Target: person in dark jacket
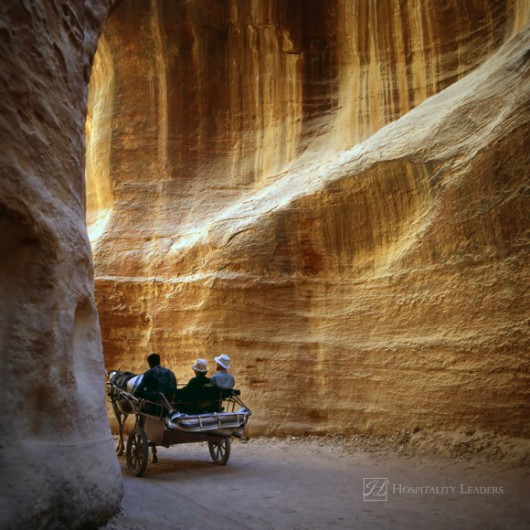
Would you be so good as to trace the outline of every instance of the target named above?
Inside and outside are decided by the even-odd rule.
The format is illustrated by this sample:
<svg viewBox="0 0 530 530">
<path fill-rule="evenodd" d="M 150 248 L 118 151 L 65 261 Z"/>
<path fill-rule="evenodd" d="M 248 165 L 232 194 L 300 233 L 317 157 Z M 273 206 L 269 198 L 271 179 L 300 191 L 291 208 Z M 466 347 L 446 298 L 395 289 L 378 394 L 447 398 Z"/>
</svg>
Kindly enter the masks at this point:
<svg viewBox="0 0 530 530">
<path fill-rule="evenodd" d="M 176 388 L 177 383 L 176 378 L 173 372 L 167 368 L 162 367 L 160 363 L 160 354 L 153 353 L 148 356 L 147 361 L 150 368 L 144 373 L 140 388 L 137 392 L 137 396 L 154 401 L 160 401 L 160 392 L 165 396 L 168 401 L 172 401 Z"/>
<path fill-rule="evenodd" d="M 195 374 L 194 378 L 191 378 L 185 387 L 178 391 L 181 404 L 179 410 L 186 413 L 197 413 L 199 409 L 199 402 L 204 399 L 207 394 L 207 389 L 211 389 L 210 379 L 206 375 L 208 371 L 207 366 L 207 361 L 203 359 L 197 359 L 193 365 L 192 368 Z"/>
<path fill-rule="evenodd" d="M 188 383 L 184 388 L 186 394 L 192 398 L 196 396 L 200 396 L 200 391 L 205 385 L 209 385 L 210 379 L 206 375 L 208 371 L 207 366 L 207 361 L 203 359 L 197 359 L 192 367 L 195 375 Z"/>
</svg>

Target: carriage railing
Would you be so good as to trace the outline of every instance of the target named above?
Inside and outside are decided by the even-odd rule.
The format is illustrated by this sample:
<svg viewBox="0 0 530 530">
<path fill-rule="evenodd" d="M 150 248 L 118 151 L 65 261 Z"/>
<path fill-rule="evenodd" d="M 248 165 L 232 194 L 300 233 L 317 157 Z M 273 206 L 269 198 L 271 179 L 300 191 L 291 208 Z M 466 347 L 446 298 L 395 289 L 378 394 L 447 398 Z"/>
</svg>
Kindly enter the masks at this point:
<svg viewBox="0 0 530 530">
<path fill-rule="evenodd" d="M 220 393 L 215 397 L 208 397 L 195 400 L 174 400 L 169 405 L 172 412 L 179 411 L 185 414 L 192 414 L 211 413 L 218 412 L 233 413 L 240 409 L 247 409 L 246 405 L 242 401 L 239 396 L 239 391 L 235 394 L 229 394 L 225 391 Z"/>
</svg>

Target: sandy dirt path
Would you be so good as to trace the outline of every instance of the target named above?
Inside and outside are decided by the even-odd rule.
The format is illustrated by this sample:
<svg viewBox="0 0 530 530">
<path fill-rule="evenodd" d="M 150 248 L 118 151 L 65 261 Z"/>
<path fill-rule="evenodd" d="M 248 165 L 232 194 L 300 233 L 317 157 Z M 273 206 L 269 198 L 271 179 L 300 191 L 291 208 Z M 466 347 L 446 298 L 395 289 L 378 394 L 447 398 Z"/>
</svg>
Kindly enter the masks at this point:
<svg viewBox="0 0 530 530">
<path fill-rule="evenodd" d="M 144 477 L 136 478 L 128 474 L 124 458 L 120 459 L 124 475 L 124 496 L 120 512 L 103 528 L 107 530 L 242 529 L 456 529 L 500 529 L 519 530 L 530 529 L 530 469 L 526 467 L 509 467 L 500 463 L 486 463 L 479 460 L 456 461 L 447 458 L 370 454 L 354 447 L 315 440 L 258 440 L 247 442 L 234 441 L 230 460 L 226 466 L 217 466 L 211 462 L 207 446 L 201 443 L 159 449 L 159 464 L 149 464 Z M 364 478 L 387 479 L 386 488 L 366 489 Z M 363 493 L 373 498 L 378 491 L 383 499 L 386 490 L 386 500 L 363 500 Z M 414 490 L 412 486 L 424 488 Z"/>
</svg>

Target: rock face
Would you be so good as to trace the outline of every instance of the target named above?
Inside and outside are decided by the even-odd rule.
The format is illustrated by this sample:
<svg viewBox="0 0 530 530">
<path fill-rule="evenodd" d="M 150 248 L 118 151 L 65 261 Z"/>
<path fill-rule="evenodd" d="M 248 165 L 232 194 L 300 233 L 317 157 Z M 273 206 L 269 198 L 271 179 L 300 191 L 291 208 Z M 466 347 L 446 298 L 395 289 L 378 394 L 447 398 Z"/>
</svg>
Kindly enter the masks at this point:
<svg viewBox="0 0 530 530">
<path fill-rule="evenodd" d="M 25 528 L 77 528 L 84 524 L 105 521 L 118 505 L 122 494 L 121 477 L 106 417 L 101 339 L 93 290 L 93 271 L 91 251 L 85 224 L 84 159 L 84 126 L 90 65 L 106 10 L 105 3 L 96 1 L 57 2 L 45 1 L 16 1 L 2 2 L 0 9 L 0 163 L 3 171 L 0 180 L 0 469 L 0 527 L 4 529 Z"/>
<path fill-rule="evenodd" d="M 232 356 L 237 383 L 255 414 L 252 423 L 254 433 L 357 432 L 389 433 L 404 427 L 431 429 L 482 428 L 507 434 L 528 436 L 528 314 L 529 34 L 527 1 L 424 2 L 321 0 L 115 2 L 100 42 L 92 75 L 90 67 L 98 36 L 111 1 L 5 1 L 0 8 L 0 158 L 3 176 L 0 180 L 0 368 L 0 528 L 76 528 L 104 521 L 120 502 L 121 481 L 105 413 L 101 338 L 94 295 L 92 258 L 85 224 L 84 141 L 87 134 L 87 216 L 97 270 L 96 289 L 106 365 L 142 371 L 146 354 L 157 349 L 182 380 L 189 378 L 192 359 L 225 351 Z"/>
<path fill-rule="evenodd" d="M 192 359 L 227 352 L 233 359 L 237 385 L 254 412 L 253 433 L 354 432 L 389 433 L 402 428 L 444 429 L 475 428 L 528 437 L 528 293 L 529 55 L 528 2 L 260 1 L 233 0 L 225 2 L 121 2 L 108 19 L 96 56 L 89 106 L 87 164 L 88 218 L 96 266 L 96 289 L 106 366 L 143 372 L 147 353 L 157 350 L 183 383 L 191 376 Z"/>
</svg>

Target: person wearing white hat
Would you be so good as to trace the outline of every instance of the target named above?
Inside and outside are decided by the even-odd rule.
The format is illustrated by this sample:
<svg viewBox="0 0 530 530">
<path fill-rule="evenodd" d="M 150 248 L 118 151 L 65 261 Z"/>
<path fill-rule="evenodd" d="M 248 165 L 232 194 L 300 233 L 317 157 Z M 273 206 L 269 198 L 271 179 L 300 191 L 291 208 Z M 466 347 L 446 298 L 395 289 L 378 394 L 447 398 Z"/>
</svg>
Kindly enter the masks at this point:
<svg viewBox="0 0 530 530">
<path fill-rule="evenodd" d="M 220 356 L 214 358 L 217 365 L 217 373 L 210 378 L 211 384 L 219 388 L 226 389 L 233 389 L 235 385 L 235 380 L 233 375 L 227 372 L 230 368 L 230 362 L 231 360 L 229 356 L 225 354 L 221 354 Z"/>
<path fill-rule="evenodd" d="M 199 402 L 203 396 L 203 387 L 211 387 L 210 380 L 206 375 L 208 371 L 206 359 L 197 358 L 192 366 L 195 376 L 189 380 L 186 386 L 179 390 L 180 401 L 185 404 L 180 406 L 182 412 L 195 412 Z"/>
<path fill-rule="evenodd" d="M 191 394 L 192 394 L 201 389 L 206 385 L 210 383 L 210 379 L 206 375 L 208 371 L 207 365 L 207 361 L 205 359 L 199 358 L 194 363 L 192 367 L 194 371 L 195 375 L 188 383 L 184 388 Z"/>
</svg>

